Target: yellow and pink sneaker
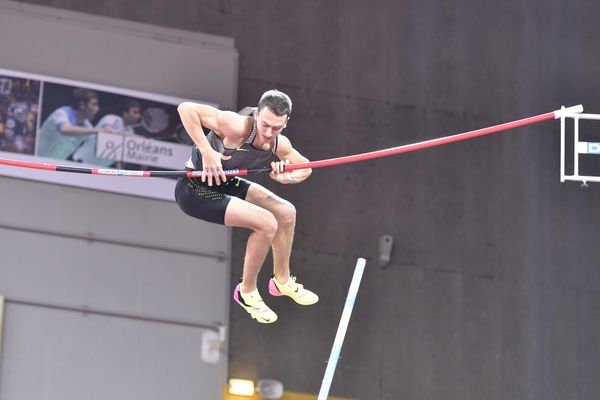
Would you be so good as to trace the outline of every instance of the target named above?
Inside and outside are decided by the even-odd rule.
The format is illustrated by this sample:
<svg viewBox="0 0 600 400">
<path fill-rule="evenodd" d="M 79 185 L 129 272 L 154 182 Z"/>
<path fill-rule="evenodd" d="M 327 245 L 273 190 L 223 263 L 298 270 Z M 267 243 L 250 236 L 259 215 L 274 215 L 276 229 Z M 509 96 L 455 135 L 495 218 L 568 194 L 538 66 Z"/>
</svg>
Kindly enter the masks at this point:
<svg viewBox="0 0 600 400">
<path fill-rule="evenodd" d="M 273 275 L 269 282 L 269 293 L 274 296 L 287 296 L 293 299 L 297 303 L 303 305 L 311 305 L 318 302 L 319 298 L 316 294 L 304 288 L 302 284 L 297 283 L 295 275 L 290 277 L 285 284 L 280 284 Z"/>
<path fill-rule="evenodd" d="M 234 291 L 234 300 L 251 315 L 251 317 L 260 323 L 273 323 L 278 319 L 277 315 L 265 304 L 256 288 L 252 293 L 241 293 L 241 284 L 238 284 Z"/>
</svg>

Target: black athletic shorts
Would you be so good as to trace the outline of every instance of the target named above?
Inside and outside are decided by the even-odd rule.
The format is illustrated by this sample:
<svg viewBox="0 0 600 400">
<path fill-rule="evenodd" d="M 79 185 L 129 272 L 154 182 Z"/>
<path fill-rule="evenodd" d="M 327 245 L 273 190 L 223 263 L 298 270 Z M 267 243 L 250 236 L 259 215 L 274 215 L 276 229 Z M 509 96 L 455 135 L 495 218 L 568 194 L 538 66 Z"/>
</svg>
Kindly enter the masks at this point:
<svg viewBox="0 0 600 400">
<path fill-rule="evenodd" d="M 234 177 L 219 185 L 209 186 L 201 181 L 201 179 L 183 178 L 178 179 L 175 190 L 175 198 L 181 210 L 185 213 L 196 218 L 207 221 L 224 225 L 225 213 L 228 204 L 232 197 L 237 197 L 244 200 L 251 183 L 244 179 L 238 177 Z"/>
</svg>

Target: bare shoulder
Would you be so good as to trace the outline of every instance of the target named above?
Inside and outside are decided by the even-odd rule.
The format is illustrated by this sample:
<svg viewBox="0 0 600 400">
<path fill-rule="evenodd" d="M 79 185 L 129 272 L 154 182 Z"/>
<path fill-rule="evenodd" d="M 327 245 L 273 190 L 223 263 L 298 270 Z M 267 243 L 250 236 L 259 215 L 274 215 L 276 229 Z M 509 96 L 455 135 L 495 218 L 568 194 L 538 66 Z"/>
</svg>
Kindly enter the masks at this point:
<svg viewBox="0 0 600 400">
<path fill-rule="evenodd" d="M 210 105 L 198 103 L 186 102 L 179 105 L 178 110 L 183 122 L 187 119 L 193 122 L 195 120 L 200 123 L 202 127 L 211 130 L 224 139 L 226 137 L 233 138 L 244 134 L 247 126 L 252 124 L 252 118 L 248 123 L 248 117 L 241 116 L 235 112 L 220 110 Z"/>
<path fill-rule="evenodd" d="M 284 152 L 288 152 L 292 150 L 293 148 L 292 144 L 290 140 L 287 136 L 281 134 L 278 136 L 277 147 L 277 154 L 280 151 Z"/>
<path fill-rule="evenodd" d="M 242 116 L 235 112 L 231 111 L 218 111 L 217 121 L 221 128 L 226 129 L 224 128 L 236 130 L 241 129 L 247 125 L 247 120 L 251 117 Z"/>
<path fill-rule="evenodd" d="M 251 129 L 253 122 L 253 118 L 248 116 L 244 116 L 232 111 L 220 111 L 217 117 L 217 127 L 214 131 L 222 137 L 237 138 L 245 136 Z"/>
</svg>

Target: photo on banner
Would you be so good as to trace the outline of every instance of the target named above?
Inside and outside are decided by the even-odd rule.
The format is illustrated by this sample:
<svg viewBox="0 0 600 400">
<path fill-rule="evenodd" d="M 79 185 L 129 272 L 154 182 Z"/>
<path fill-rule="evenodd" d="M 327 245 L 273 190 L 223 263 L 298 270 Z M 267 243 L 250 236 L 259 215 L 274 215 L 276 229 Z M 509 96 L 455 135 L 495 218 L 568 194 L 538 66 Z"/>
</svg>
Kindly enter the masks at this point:
<svg viewBox="0 0 600 400">
<path fill-rule="evenodd" d="M 186 99 L 155 93 L 4 69 L 0 68 L 0 158 L 7 161 L 14 161 L 44 165 L 60 165 L 70 167 L 127 169 L 132 170 L 183 170 L 185 161 L 189 158 L 193 142 L 183 127 L 176 108 L 183 100 L 207 104 L 218 108 L 219 104 L 195 99 Z M 172 201 L 175 180 L 170 178 L 149 178 L 143 179 L 91 175 L 49 171 L 42 168 L 27 168 L 6 164 L 0 165 L 0 175 L 17 178 Z"/>
<path fill-rule="evenodd" d="M 0 151 L 27 154 L 34 154 L 35 139 L 40 97 L 41 81 L 39 80 L 22 78 L 0 74 Z"/>
<path fill-rule="evenodd" d="M 182 125 L 175 105 L 144 98 L 85 87 L 49 82 L 44 82 L 39 130 L 37 136 L 36 155 L 41 157 L 78 162 L 88 165 L 122 169 L 144 170 L 153 169 L 180 169 L 184 160 L 189 156 L 190 148 L 193 143 Z M 68 131 L 67 125 L 76 131 L 78 127 L 88 134 Z"/>
</svg>

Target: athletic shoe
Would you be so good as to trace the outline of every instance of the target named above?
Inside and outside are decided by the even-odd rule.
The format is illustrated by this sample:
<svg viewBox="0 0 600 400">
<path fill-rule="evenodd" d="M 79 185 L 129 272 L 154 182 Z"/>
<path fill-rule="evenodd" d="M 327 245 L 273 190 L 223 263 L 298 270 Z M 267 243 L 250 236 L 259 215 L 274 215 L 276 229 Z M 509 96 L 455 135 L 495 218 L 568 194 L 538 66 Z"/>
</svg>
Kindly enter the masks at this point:
<svg viewBox="0 0 600 400">
<path fill-rule="evenodd" d="M 284 295 L 292 298 L 297 303 L 303 305 L 311 305 L 318 302 L 319 298 L 316 294 L 304 288 L 302 284 L 296 283 L 296 276 L 291 276 L 285 284 L 280 284 L 273 275 L 269 282 L 269 293 L 274 296 L 282 296 Z"/>
<path fill-rule="evenodd" d="M 257 289 L 250 293 L 241 294 L 241 284 L 238 284 L 234 291 L 234 300 L 250 314 L 252 318 L 257 320 L 260 323 L 272 323 L 276 321 L 278 317 L 263 301 Z"/>
</svg>

